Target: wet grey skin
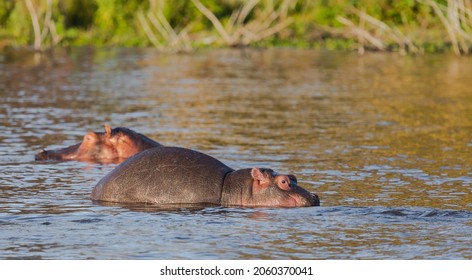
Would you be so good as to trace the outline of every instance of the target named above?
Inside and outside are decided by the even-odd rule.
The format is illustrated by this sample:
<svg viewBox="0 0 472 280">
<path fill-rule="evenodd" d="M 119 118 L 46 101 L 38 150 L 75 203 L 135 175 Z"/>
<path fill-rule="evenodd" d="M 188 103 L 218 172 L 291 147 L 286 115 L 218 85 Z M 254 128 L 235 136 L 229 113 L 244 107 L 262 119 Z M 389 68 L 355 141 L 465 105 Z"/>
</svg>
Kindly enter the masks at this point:
<svg viewBox="0 0 472 280">
<path fill-rule="evenodd" d="M 251 168 L 236 170 L 232 169 L 213 157 L 194 150 L 175 147 L 158 147 L 149 149 L 137 154 L 123 162 L 98 182 L 91 194 L 91 200 L 124 203 L 147 203 L 164 205 L 177 204 L 207 204 L 227 206 L 256 207 L 295 207 L 316 206 L 320 205 L 319 197 L 297 185 L 296 176 L 279 174 L 270 169 L 262 168 Z"/>
</svg>

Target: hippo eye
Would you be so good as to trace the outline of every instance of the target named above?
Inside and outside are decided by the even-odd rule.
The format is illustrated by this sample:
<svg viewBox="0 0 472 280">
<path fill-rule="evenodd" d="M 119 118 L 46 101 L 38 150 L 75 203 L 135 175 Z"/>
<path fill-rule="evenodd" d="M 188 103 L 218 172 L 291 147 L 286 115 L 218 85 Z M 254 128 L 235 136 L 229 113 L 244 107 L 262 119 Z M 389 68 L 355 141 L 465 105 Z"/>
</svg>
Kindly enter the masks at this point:
<svg viewBox="0 0 472 280">
<path fill-rule="evenodd" d="M 290 182 L 286 179 L 281 179 L 278 184 L 279 188 L 280 188 L 287 191 L 291 189 Z"/>
<path fill-rule="evenodd" d="M 120 137 L 118 141 L 121 143 L 128 144 L 129 140 L 128 137 Z"/>
</svg>

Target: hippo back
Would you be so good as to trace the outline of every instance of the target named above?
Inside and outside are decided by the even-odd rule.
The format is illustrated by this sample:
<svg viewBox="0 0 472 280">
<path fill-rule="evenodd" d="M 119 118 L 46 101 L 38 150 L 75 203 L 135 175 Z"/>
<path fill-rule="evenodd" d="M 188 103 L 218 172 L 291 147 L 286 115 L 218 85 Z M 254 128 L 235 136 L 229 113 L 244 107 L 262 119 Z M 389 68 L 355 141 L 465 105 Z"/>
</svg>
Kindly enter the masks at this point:
<svg viewBox="0 0 472 280">
<path fill-rule="evenodd" d="M 158 147 L 149 149 L 137 154 L 123 162 L 98 182 L 92 192 L 91 199 L 94 200 L 127 203 L 183 204 L 190 203 L 201 203 L 220 204 L 222 188 L 225 175 L 233 170 L 213 157 L 189 149 L 173 147 Z"/>
</svg>

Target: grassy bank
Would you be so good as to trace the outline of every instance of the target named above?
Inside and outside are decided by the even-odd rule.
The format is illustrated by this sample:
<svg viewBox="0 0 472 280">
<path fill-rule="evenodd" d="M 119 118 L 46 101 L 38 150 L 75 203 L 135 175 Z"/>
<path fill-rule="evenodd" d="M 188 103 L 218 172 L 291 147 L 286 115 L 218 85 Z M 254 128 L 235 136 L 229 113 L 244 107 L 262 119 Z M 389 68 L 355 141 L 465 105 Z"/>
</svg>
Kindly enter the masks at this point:
<svg viewBox="0 0 472 280">
<path fill-rule="evenodd" d="M 104 46 L 110 45 L 131 46 L 153 46 L 161 50 L 186 51 L 201 47 L 272 46 L 287 46 L 334 49 L 354 49 L 361 53 L 367 50 L 377 50 L 419 54 L 427 52 L 452 51 L 459 55 L 468 54 L 472 51 L 472 0 L 320 0 L 185 0 L 179 1 L 149 0 L 5 0 L 0 2 L 0 46 L 31 46 L 40 50 L 55 46 L 83 45 Z"/>
</svg>

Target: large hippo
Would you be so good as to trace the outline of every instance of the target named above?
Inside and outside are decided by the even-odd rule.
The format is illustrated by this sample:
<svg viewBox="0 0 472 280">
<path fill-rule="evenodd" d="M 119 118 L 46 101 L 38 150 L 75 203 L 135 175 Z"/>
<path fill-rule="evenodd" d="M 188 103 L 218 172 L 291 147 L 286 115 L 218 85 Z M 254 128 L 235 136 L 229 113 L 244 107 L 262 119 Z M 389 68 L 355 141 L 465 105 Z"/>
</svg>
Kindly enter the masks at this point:
<svg viewBox="0 0 472 280">
<path fill-rule="evenodd" d="M 145 136 L 127 128 L 119 127 L 113 129 L 109 126 L 105 124 L 105 132 L 88 132 L 83 138 L 82 142 L 69 147 L 53 150 L 43 150 L 35 156 L 35 160 L 74 160 L 94 162 L 121 162 L 139 152 L 150 148 L 162 146 L 161 144 Z"/>
<path fill-rule="evenodd" d="M 296 176 L 279 174 L 270 169 L 258 168 L 234 170 L 211 156 L 189 149 L 163 146 L 149 149 L 137 154 L 123 162 L 98 182 L 91 194 L 91 200 L 125 203 L 147 203 L 164 205 L 175 204 L 209 204 L 227 206 L 260 207 L 286 207 L 319 206 L 320 202 L 318 196 L 309 192 L 297 185 Z"/>
</svg>

